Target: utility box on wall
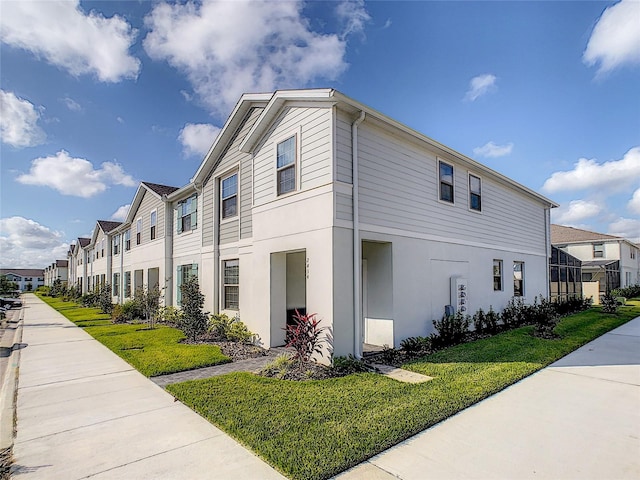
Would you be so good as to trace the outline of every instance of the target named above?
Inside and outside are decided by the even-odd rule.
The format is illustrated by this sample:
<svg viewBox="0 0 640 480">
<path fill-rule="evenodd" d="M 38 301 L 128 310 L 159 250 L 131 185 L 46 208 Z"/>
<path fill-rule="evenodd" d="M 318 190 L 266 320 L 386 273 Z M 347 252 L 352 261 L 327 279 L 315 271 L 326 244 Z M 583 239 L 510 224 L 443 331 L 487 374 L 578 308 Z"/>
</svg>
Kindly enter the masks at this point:
<svg viewBox="0 0 640 480">
<path fill-rule="evenodd" d="M 468 298 L 467 283 L 467 279 L 463 277 L 456 276 L 450 278 L 451 286 L 450 294 L 451 296 L 451 304 L 454 308 L 456 313 L 461 312 L 459 313 L 466 314 L 467 312 Z"/>
</svg>

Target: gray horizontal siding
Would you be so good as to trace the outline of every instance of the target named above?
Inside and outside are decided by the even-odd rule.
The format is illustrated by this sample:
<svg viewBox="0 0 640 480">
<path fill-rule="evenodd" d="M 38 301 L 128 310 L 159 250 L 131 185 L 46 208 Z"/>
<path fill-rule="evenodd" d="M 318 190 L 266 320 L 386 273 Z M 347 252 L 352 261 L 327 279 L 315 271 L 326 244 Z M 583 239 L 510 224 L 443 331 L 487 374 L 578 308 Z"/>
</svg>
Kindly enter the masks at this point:
<svg viewBox="0 0 640 480">
<path fill-rule="evenodd" d="M 236 220 L 226 221 L 220 225 L 220 245 L 237 242 L 239 237 L 239 223 L 238 219 L 234 219 Z"/>
<path fill-rule="evenodd" d="M 202 232 L 202 240 L 203 246 L 209 246 L 213 245 L 214 235 L 214 218 L 215 216 L 214 205 L 215 180 L 211 175 L 203 187 L 202 195 L 203 199 L 202 224 L 203 231 Z"/>
<path fill-rule="evenodd" d="M 336 195 L 336 218 L 341 220 L 353 221 L 353 207 L 352 196 L 338 193 Z"/>
<path fill-rule="evenodd" d="M 336 162 L 337 166 L 336 179 L 341 182 L 352 183 L 352 155 L 351 132 L 351 120 L 345 112 L 338 110 L 336 118 Z"/>
<path fill-rule="evenodd" d="M 543 206 L 531 200 L 515 190 L 492 181 L 482 175 L 482 214 L 470 211 L 468 207 L 468 170 L 449 158 L 445 161 L 454 165 L 454 205 L 438 202 L 437 158 L 432 152 L 407 143 L 365 122 L 359 126 L 359 214 L 361 223 L 460 240 L 472 239 L 477 242 L 536 251 L 545 245 L 544 230 L 545 215 Z"/>
</svg>

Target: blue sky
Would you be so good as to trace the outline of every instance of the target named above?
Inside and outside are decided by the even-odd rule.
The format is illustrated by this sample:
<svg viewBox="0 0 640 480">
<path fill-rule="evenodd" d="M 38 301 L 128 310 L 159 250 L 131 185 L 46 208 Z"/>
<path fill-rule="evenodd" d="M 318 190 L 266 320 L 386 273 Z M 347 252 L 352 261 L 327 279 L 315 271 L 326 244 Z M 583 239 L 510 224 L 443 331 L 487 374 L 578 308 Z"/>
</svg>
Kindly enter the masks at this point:
<svg viewBox="0 0 640 480">
<path fill-rule="evenodd" d="M 2 123 L 0 217 L 0 266 L 43 267 L 56 258 L 64 258 L 70 241 L 91 233 L 97 219 L 122 219 L 140 180 L 182 187 L 190 180 L 240 94 L 286 88 L 332 87 L 559 202 L 551 218 L 554 222 L 640 240 L 640 0 L 616 2 L 356 2 L 148 2 L 61 2 L 1 1 L 0 8 Z"/>
</svg>

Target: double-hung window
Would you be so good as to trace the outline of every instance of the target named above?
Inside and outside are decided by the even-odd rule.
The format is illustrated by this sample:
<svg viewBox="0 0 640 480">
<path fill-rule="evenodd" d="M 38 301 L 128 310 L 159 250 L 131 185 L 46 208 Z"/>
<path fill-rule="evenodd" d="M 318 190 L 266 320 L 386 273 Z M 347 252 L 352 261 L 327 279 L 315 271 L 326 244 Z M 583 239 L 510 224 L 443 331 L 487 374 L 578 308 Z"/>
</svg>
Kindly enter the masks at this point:
<svg viewBox="0 0 640 480">
<path fill-rule="evenodd" d="M 237 181 L 238 177 L 237 172 L 221 180 L 221 216 L 223 220 L 237 215 Z"/>
<path fill-rule="evenodd" d="M 596 258 L 603 258 L 604 256 L 604 244 L 593 244 L 593 257 Z"/>
<path fill-rule="evenodd" d="M 187 280 L 193 276 L 197 278 L 198 276 L 198 264 L 187 264 L 185 265 L 181 265 L 177 267 L 176 277 L 177 279 L 177 294 L 176 298 L 178 307 L 182 305 L 182 285 L 187 282 Z"/>
<path fill-rule="evenodd" d="M 113 292 L 113 296 L 119 296 L 120 286 L 120 273 L 114 273 L 113 276 L 113 286 L 112 284 Z M 96 279 L 96 284 L 98 283 Z"/>
<path fill-rule="evenodd" d="M 439 163 L 439 197 L 441 201 L 449 202 L 454 204 L 454 170 L 453 166 L 441 161 Z"/>
<path fill-rule="evenodd" d="M 104 257 L 105 255 L 105 244 L 106 240 L 103 238 L 101 241 L 101 257 Z"/>
<path fill-rule="evenodd" d="M 223 308 L 227 310 L 239 310 L 239 259 L 234 260 L 227 260 L 223 262 L 223 286 L 224 290 L 223 295 Z"/>
<path fill-rule="evenodd" d="M 125 251 L 129 251 L 131 248 L 131 230 L 129 229 L 127 229 L 124 234 Z"/>
<path fill-rule="evenodd" d="M 295 191 L 296 187 L 296 152 L 297 148 L 296 141 L 296 137 L 295 135 L 277 144 L 277 194 L 280 195 Z"/>
<path fill-rule="evenodd" d="M 155 240 L 156 238 L 157 213 L 155 210 L 151 212 L 150 217 L 150 240 Z"/>
<path fill-rule="evenodd" d="M 141 244 L 142 226 L 142 219 L 137 219 L 136 224 L 136 245 L 140 245 Z"/>
<path fill-rule="evenodd" d="M 120 238 L 120 234 L 118 234 L 113 237 L 113 255 L 117 255 L 119 254 Z"/>
<path fill-rule="evenodd" d="M 197 195 L 194 195 L 178 203 L 177 210 L 177 232 L 179 233 L 194 230 L 197 226 Z"/>
<path fill-rule="evenodd" d="M 469 174 L 469 209 L 476 211 L 482 211 L 481 186 L 481 179 L 475 175 Z"/>
<path fill-rule="evenodd" d="M 502 291 L 502 277 L 503 265 L 501 260 L 493 259 L 493 287 L 494 291 Z"/>
<path fill-rule="evenodd" d="M 130 298 L 131 296 L 131 273 L 132 272 L 128 271 L 124 273 L 124 297 L 126 298 Z"/>
<path fill-rule="evenodd" d="M 514 290 L 514 296 L 519 297 L 524 296 L 524 262 L 515 261 L 513 265 Z"/>
</svg>

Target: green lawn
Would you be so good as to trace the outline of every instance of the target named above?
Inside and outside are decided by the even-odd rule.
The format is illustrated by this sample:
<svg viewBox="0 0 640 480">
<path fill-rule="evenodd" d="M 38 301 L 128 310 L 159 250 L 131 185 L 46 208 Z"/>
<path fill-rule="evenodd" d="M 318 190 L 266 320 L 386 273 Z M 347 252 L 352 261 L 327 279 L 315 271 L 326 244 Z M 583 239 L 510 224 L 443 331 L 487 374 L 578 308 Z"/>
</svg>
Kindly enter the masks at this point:
<svg viewBox="0 0 640 480">
<path fill-rule="evenodd" d="M 149 330 L 145 324 L 112 324 L 109 315 L 101 314 L 99 309 L 82 307 L 72 302 L 65 302 L 58 298 L 38 296 L 44 301 L 77 325 L 84 328 L 87 332 L 146 376 L 151 376 L 171 373 L 230 362 L 232 360 L 223 354 L 217 345 L 192 345 L 181 343 L 185 336 L 179 329 L 161 326 Z"/>
<path fill-rule="evenodd" d="M 266 378 L 247 373 L 238 373 L 202 380 L 170 385 L 167 389 L 179 399 L 254 451 L 286 475 L 295 479 L 321 479 L 330 477 L 423 430 L 555 361 L 585 343 L 635 317 L 640 315 L 640 301 L 634 301 L 615 316 L 601 314 L 598 308 L 563 319 L 556 330 L 561 339 L 545 340 L 531 336 L 533 327 L 525 327 L 482 340 L 450 348 L 407 364 L 405 368 L 434 377 L 432 381 L 418 385 L 404 384 L 376 374 L 366 373 L 328 380 L 296 382 Z"/>
</svg>

